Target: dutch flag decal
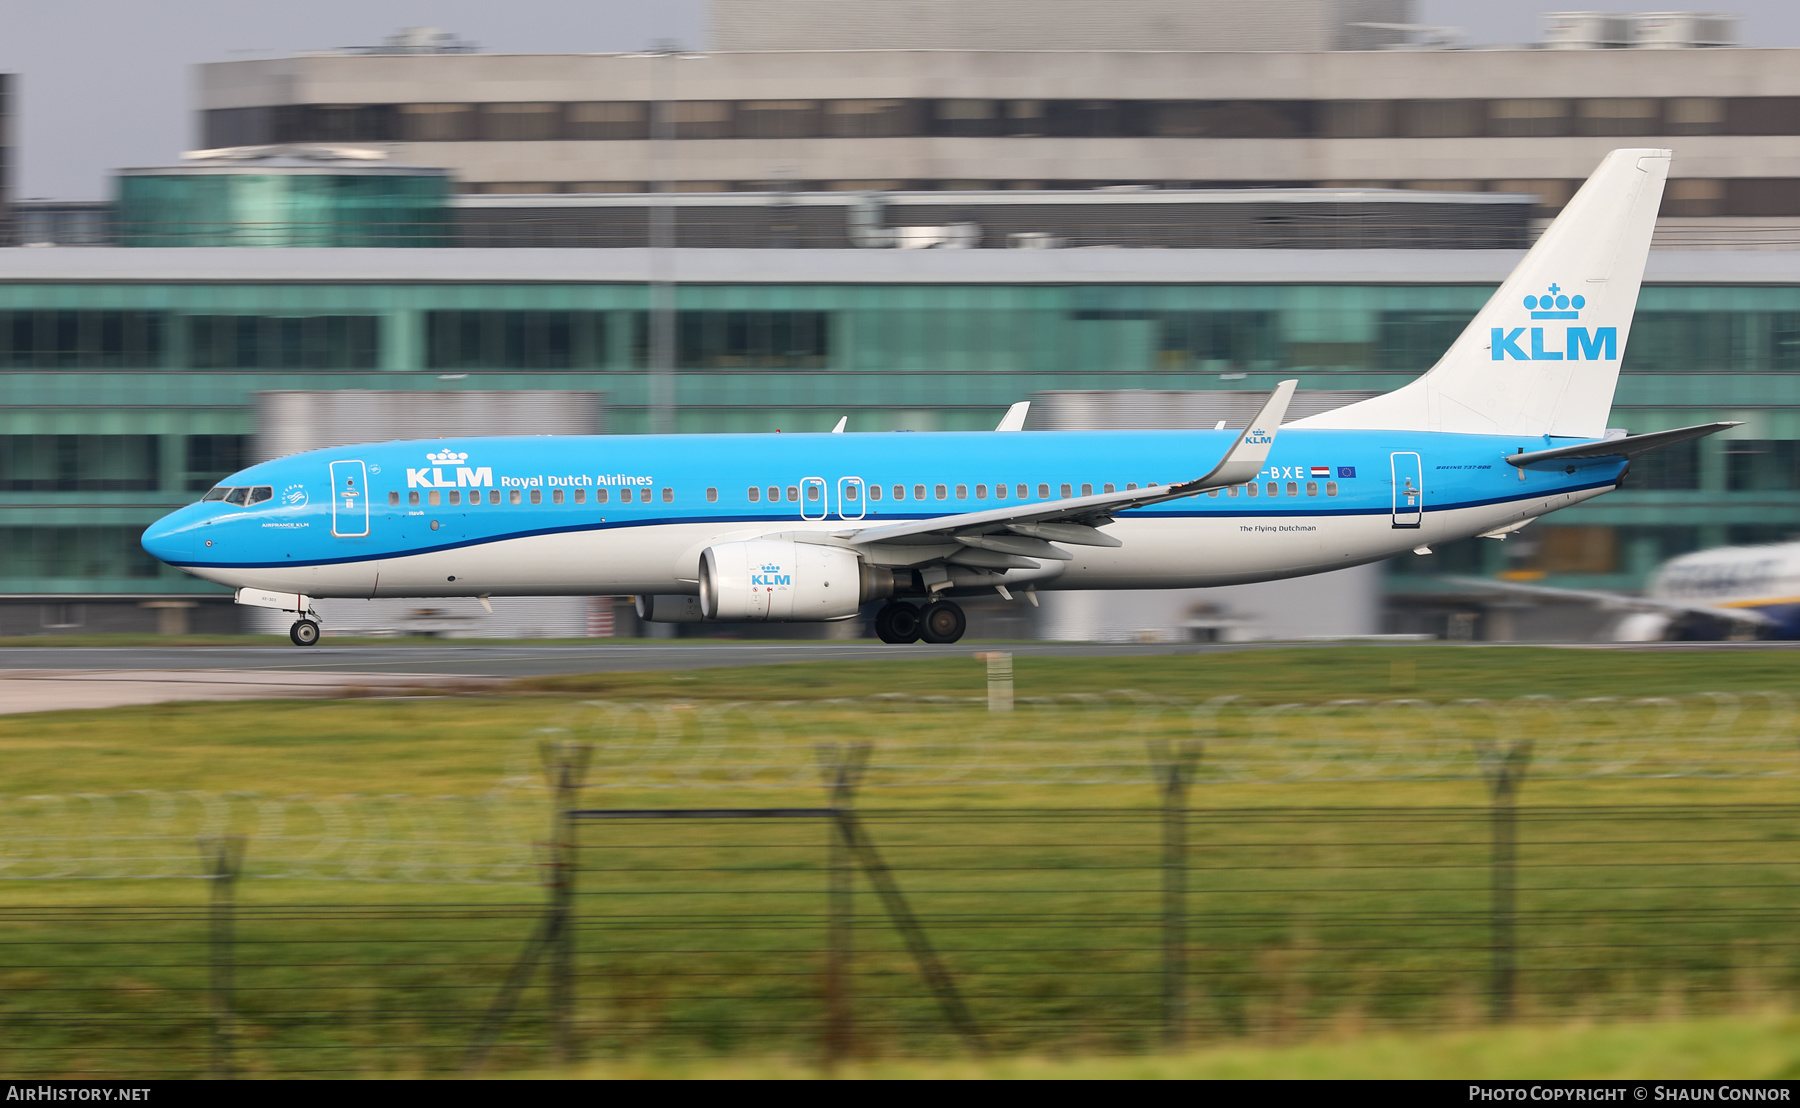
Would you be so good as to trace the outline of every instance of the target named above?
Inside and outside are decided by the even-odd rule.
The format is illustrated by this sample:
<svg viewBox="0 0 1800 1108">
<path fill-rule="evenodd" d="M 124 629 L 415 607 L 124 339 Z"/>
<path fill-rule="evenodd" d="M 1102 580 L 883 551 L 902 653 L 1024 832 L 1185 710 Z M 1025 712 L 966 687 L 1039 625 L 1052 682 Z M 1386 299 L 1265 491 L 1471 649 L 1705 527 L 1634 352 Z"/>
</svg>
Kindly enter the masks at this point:
<svg viewBox="0 0 1800 1108">
<path fill-rule="evenodd" d="M 1328 466 L 1312 466 L 1310 469 L 1310 475 L 1314 478 L 1328 478 L 1331 474 L 1331 468 Z"/>
</svg>

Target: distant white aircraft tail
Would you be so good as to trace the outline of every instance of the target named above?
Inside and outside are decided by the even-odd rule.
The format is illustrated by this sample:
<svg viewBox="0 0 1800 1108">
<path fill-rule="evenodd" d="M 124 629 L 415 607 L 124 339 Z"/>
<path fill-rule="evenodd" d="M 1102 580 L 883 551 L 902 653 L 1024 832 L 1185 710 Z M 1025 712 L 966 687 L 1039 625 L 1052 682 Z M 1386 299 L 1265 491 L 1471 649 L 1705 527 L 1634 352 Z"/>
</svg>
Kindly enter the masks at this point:
<svg viewBox="0 0 1800 1108">
<path fill-rule="evenodd" d="M 1611 152 L 1466 329 L 1428 373 L 1394 392 L 1294 422 L 1293 427 L 1438 431 L 1529 436 L 1603 437 L 1672 154 L 1664 149 L 1622 149 Z"/>
</svg>

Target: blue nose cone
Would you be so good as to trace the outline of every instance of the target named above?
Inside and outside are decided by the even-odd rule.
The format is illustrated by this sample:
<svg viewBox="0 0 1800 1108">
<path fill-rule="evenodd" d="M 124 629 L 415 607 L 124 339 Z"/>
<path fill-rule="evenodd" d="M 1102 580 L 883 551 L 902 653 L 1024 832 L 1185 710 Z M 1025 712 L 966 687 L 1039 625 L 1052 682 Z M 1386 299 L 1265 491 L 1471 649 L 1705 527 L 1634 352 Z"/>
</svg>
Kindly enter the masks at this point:
<svg viewBox="0 0 1800 1108">
<path fill-rule="evenodd" d="M 154 557 L 164 562 L 177 565 L 191 560 L 193 532 L 182 518 L 184 511 L 178 511 L 163 518 L 146 529 L 140 540 L 143 548 Z"/>
</svg>

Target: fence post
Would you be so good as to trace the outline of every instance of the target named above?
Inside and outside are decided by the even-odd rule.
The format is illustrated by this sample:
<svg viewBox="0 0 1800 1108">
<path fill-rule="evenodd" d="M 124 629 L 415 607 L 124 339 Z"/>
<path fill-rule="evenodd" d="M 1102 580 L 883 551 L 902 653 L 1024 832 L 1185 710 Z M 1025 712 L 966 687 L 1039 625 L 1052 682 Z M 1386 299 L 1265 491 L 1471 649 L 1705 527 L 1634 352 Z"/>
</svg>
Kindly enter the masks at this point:
<svg viewBox="0 0 1800 1108">
<path fill-rule="evenodd" d="M 234 883 L 241 869 L 244 844 L 242 836 L 201 837 L 199 844 L 209 891 L 209 1004 L 211 1012 L 210 1075 L 214 1080 L 227 1080 L 234 1076 L 233 1053 L 234 1022 L 233 1013 L 234 968 Z"/>
<path fill-rule="evenodd" d="M 825 987 L 827 1015 L 823 1047 L 825 1063 L 828 1067 L 848 1056 L 852 1045 L 853 1017 L 850 993 L 850 978 L 853 949 L 853 886 L 855 859 L 848 820 L 854 790 L 866 765 L 870 749 L 867 743 L 848 746 L 822 745 L 816 751 L 828 782 L 832 810 L 828 867 L 828 945 Z"/>
<path fill-rule="evenodd" d="M 1503 753 L 1496 752 L 1486 761 L 1491 795 L 1490 820 L 1491 840 L 1491 927 L 1492 949 L 1490 991 L 1491 1018 L 1498 1022 L 1511 1020 L 1516 1009 L 1516 860 L 1517 852 L 1516 797 L 1531 756 L 1533 742 L 1521 739 Z"/>
<path fill-rule="evenodd" d="M 577 874 L 577 822 L 572 815 L 577 805 L 592 747 L 583 744 L 556 742 L 543 744 L 540 753 L 555 796 L 556 807 L 552 822 L 550 906 L 547 932 L 550 948 L 550 1013 L 553 1049 L 557 1061 L 567 1064 L 574 1059 L 574 961 L 575 951 L 574 902 Z"/>
<path fill-rule="evenodd" d="M 1173 1049 L 1182 1043 L 1186 1021 L 1187 944 L 1186 887 L 1187 866 L 1186 849 L 1187 790 L 1202 750 L 1198 743 L 1184 742 L 1172 747 L 1153 741 L 1150 751 L 1152 762 L 1161 784 L 1163 841 L 1162 867 L 1163 889 L 1163 1019 L 1165 1044 Z"/>
</svg>

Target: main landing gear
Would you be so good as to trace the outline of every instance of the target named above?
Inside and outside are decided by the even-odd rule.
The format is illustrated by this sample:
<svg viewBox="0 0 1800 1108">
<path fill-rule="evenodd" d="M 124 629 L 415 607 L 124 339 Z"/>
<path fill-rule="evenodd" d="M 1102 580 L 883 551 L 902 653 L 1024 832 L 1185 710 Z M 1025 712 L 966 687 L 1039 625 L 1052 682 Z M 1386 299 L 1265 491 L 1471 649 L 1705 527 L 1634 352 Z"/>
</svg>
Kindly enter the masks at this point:
<svg viewBox="0 0 1800 1108">
<path fill-rule="evenodd" d="M 948 600 L 939 599 L 921 608 L 902 602 L 891 602 L 883 607 L 874 618 L 877 637 L 884 643 L 895 644 L 913 643 L 922 640 L 928 643 L 945 644 L 957 642 L 966 630 L 966 617 L 960 606 Z"/>
<path fill-rule="evenodd" d="M 302 618 L 294 623 L 290 629 L 290 639 L 297 646 L 305 647 L 314 645 L 319 641 L 320 633 L 320 625 L 312 619 Z"/>
</svg>

